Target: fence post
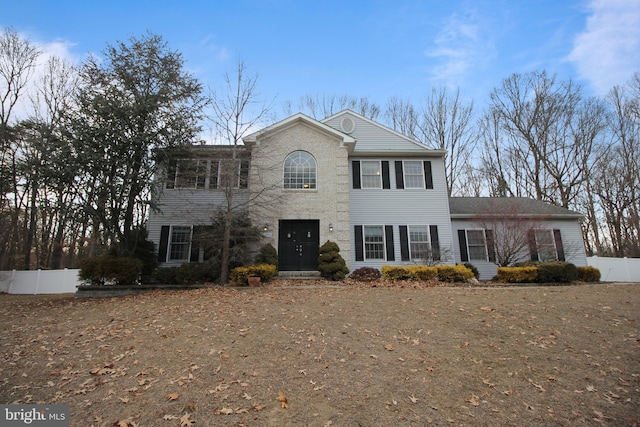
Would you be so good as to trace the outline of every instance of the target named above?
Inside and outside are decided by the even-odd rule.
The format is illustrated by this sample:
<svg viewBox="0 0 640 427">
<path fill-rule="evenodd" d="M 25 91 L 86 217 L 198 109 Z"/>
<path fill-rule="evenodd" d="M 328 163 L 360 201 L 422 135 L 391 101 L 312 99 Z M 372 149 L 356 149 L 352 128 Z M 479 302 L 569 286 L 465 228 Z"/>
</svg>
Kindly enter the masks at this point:
<svg viewBox="0 0 640 427">
<path fill-rule="evenodd" d="M 10 278 L 8 290 L 8 294 L 12 294 L 13 293 L 12 290 L 15 279 L 16 270 L 14 269 L 13 268 L 12 273 L 11 278 Z"/>
</svg>

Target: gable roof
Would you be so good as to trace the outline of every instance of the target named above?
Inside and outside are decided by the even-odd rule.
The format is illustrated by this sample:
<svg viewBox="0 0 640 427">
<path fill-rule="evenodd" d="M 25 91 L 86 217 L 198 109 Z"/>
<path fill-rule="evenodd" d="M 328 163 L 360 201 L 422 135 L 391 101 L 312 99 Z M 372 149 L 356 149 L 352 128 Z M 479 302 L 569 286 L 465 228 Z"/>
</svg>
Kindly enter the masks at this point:
<svg viewBox="0 0 640 427">
<path fill-rule="evenodd" d="M 360 155 L 388 155 L 435 156 L 440 157 L 446 154 L 445 150 L 436 150 L 421 142 L 411 138 L 375 121 L 361 115 L 351 110 L 346 109 L 325 119 L 321 120 L 321 122 L 355 137 L 357 141 L 354 152 Z M 345 128 L 345 121 L 348 125 Z"/>
<path fill-rule="evenodd" d="M 340 140 L 342 144 L 346 145 L 351 150 L 356 141 L 353 137 L 336 129 L 301 113 L 296 114 L 291 116 L 264 128 L 245 137 L 243 141 L 246 145 L 259 144 L 259 140 L 263 137 L 275 134 L 298 124 L 305 124 L 330 135 Z"/>
<path fill-rule="evenodd" d="M 497 215 L 505 215 L 505 213 L 514 212 L 516 216 L 527 217 L 541 217 L 557 219 L 578 219 L 583 216 L 577 212 L 537 200 L 529 198 L 519 197 L 450 197 L 449 200 L 451 219 L 465 219 L 472 218 L 478 215 L 489 215 L 494 212 Z"/>
</svg>

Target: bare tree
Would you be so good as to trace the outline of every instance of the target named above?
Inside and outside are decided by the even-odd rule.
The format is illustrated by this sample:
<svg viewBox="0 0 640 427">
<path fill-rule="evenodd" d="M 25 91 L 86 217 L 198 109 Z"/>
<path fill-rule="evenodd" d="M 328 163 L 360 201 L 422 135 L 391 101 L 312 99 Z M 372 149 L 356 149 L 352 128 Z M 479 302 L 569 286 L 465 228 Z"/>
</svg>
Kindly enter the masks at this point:
<svg viewBox="0 0 640 427">
<path fill-rule="evenodd" d="M 222 175 L 227 177 L 223 182 L 225 197 L 225 205 L 221 211 L 223 227 L 220 282 L 225 284 L 228 280 L 229 270 L 231 234 L 235 215 L 247 209 L 246 203 L 238 202 L 237 195 L 240 189 L 235 180 L 231 178 L 237 176 L 242 160 L 239 155 L 241 143 L 244 137 L 258 128 L 270 109 L 270 104 L 260 99 L 257 89 L 258 75 L 248 75 L 246 66 L 243 61 L 238 61 L 235 75 L 225 74 L 225 86 L 218 90 L 211 90 L 211 101 L 212 113 L 210 117 L 217 136 L 220 142 L 231 146 L 231 158 L 222 163 Z"/>
<path fill-rule="evenodd" d="M 10 267 L 11 262 L 8 258 L 16 253 L 19 240 L 19 221 L 20 201 L 17 195 L 20 177 L 17 176 L 17 162 L 19 158 L 20 149 L 15 144 L 16 138 L 12 134 L 11 125 L 14 111 L 24 93 L 37 65 L 37 60 L 41 53 L 40 49 L 31 42 L 20 37 L 13 29 L 5 28 L 0 35 L 0 228 L 4 230 L 0 236 L 0 268 Z M 12 200 L 8 197 L 8 193 L 13 193 Z"/>
<path fill-rule="evenodd" d="M 417 140 L 419 139 L 419 127 L 420 115 L 418 111 L 409 100 L 405 100 L 394 96 L 388 100 L 384 116 L 389 126 L 394 130 L 404 135 Z M 432 142 L 430 141 L 423 141 L 422 142 L 428 145 Z"/>
<path fill-rule="evenodd" d="M 452 94 L 444 87 L 432 88 L 431 92 L 427 95 L 419 124 L 421 139 L 425 144 L 433 144 L 438 148 L 448 151 L 445 161 L 445 170 L 449 194 L 460 193 L 464 191 L 458 183 L 458 178 L 471 162 L 471 156 L 475 149 L 476 139 L 472 132 L 473 102 L 466 104 L 460 99 L 459 89 Z"/>
<path fill-rule="evenodd" d="M 509 266 L 526 259 L 529 253 L 528 248 L 531 234 L 536 228 L 540 228 L 544 218 L 532 218 L 522 211 L 516 200 L 507 198 L 499 201 L 488 199 L 485 209 L 477 214 L 473 221 L 481 228 L 488 231 L 487 246 L 489 250 L 494 252 L 489 254 L 489 259 L 493 259 L 498 266 Z"/>
<path fill-rule="evenodd" d="M 509 154 L 500 165 L 503 171 L 510 169 L 511 177 L 503 173 L 501 177 L 516 179 L 506 183 L 511 189 L 525 186 L 536 199 L 546 201 L 566 208 L 572 205 L 588 176 L 588 170 L 594 160 L 594 152 L 603 127 L 603 104 L 595 99 L 583 99 L 580 88 L 571 81 L 557 81 L 555 76 L 549 77 L 544 71 L 525 74 L 514 74 L 503 81 L 501 87 L 494 89 L 490 96 L 490 114 L 499 124 L 500 132 L 505 135 L 500 139 L 501 146 L 491 144 L 492 152 L 486 154 L 485 158 L 492 158 L 497 150 Z"/>
<path fill-rule="evenodd" d="M 326 118 L 343 110 L 348 109 L 352 110 L 357 113 L 372 120 L 376 120 L 380 113 L 380 107 L 376 104 L 372 102 L 366 97 L 354 97 L 346 95 L 312 95 L 308 94 L 301 97 L 297 105 L 297 110 L 295 112 L 291 101 L 285 103 L 285 114 L 290 115 L 301 112 L 319 120 Z"/>
</svg>

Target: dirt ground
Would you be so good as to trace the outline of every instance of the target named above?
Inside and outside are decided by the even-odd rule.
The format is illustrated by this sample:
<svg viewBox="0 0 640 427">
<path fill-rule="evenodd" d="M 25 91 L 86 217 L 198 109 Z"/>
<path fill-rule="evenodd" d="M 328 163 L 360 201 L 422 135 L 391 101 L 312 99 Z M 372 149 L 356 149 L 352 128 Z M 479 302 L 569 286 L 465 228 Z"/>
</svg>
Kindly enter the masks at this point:
<svg viewBox="0 0 640 427">
<path fill-rule="evenodd" d="M 220 288 L 154 293 L 116 298 L 80 299 L 69 296 L 34 296 L 0 295 L 0 403 L 70 404 L 72 426 L 399 426 L 411 425 L 478 426 L 640 426 L 640 285 L 608 284 L 516 288 L 390 286 L 340 286 L 318 281 L 305 283 L 307 287 L 279 286 L 279 281 L 259 288 Z"/>
</svg>

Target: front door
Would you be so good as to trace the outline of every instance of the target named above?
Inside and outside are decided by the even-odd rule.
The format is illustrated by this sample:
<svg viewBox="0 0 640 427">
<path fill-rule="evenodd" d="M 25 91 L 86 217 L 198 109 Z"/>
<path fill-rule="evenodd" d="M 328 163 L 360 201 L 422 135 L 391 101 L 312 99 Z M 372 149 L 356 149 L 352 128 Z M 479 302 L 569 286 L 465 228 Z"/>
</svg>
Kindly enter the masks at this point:
<svg viewBox="0 0 640 427">
<path fill-rule="evenodd" d="M 279 266 L 279 270 L 284 271 L 315 271 L 318 267 L 319 245 L 319 220 L 281 220 L 279 223 L 279 241 L 278 246 Z"/>
</svg>

